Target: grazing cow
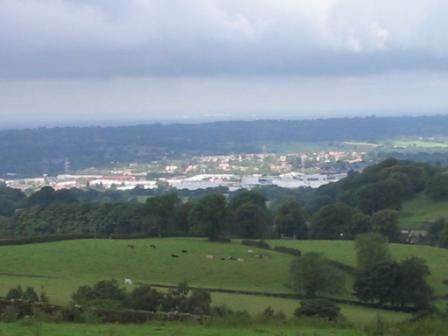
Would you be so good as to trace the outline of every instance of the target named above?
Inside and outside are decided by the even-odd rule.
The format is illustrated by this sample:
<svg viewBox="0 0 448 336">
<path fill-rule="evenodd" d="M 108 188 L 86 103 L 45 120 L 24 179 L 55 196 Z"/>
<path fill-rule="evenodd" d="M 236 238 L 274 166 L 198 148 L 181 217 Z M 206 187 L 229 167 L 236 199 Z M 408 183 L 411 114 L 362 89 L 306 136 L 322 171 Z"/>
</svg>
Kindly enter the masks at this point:
<svg viewBox="0 0 448 336">
<path fill-rule="evenodd" d="M 155 249 L 157 247 L 155 245 L 151 244 L 150 247 Z"/>
<path fill-rule="evenodd" d="M 179 255 L 175 254 L 171 254 L 171 257 L 174 258 L 179 258 Z"/>
<path fill-rule="evenodd" d="M 126 285 L 133 285 L 133 283 L 131 279 L 129 278 L 128 278 L 124 279 L 125 286 Z"/>
<path fill-rule="evenodd" d="M 188 253 L 188 251 L 186 250 L 182 250 L 182 253 Z"/>
<path fill-rule="evenodd" d="M 254 251 L 250 249 L 249 248 L 248 253 L 253 253 Z"/>
<path fill-rule="evenodd" d="M 237 261 L 240 262 L 244 262 L 244 259 L 242 258 L 237 258 Z"/>
<path fill-rule="evenodd" d="M 134 249 L 135 246 L 131 244 L 128 244 L 128 248 Z"/>
<path fill-rule="evenodd" d="M 235 261 L 238 259 L 235 257 L 231 256 L 226 258 L 228 259 L 226 260 L 230 260 Z"/>
<path fill-rule="evenodd" d="M 214 256 L 212 255 L 207 255 L 206 258 L 210 260 L 214 259 Z"/>
</svg>

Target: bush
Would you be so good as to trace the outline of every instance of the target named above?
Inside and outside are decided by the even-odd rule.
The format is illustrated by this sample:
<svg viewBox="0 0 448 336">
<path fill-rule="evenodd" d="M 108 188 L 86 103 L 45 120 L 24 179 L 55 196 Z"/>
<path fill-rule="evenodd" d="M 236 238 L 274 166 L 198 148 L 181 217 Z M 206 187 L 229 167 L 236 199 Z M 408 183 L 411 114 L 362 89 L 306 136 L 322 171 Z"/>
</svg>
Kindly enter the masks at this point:
<svg viewBox="0 0 448 336">
<path fill-rule="evenodd" d="M 119 308 L 124 305 L 128 298 L 126 291 L 121 287 L 117 284 L 119 283 L 115 280 L 106 280 L 97 282 L 93 287 L 87 285 L 79 287 L 79 289 L 72 295 L 72 299 L 74 303 L 82 305 L 88 305 L 94 307 L 115 308 Z"/>
<path fill-rule="evenodd" d="M 208 315 L 210 312 L 211 296 L 209 292 L 202 289 L 193 289 L 189 298 L 188 299 L 188 312 L 192 314 L 203 315 Z"/>
<path fill-rule="evenodd" d="M 336 320 L 340 315 L 340 309 L 335 303 L 328 300 L 322 299 L 310 299 L 302 301 L 300 306 L 295 310 L 294 315 L 297 317 L 309 316 L 310 317 L 317 317 L 324 318 L 330 320 Z"/>
<path fill-rule="evenodd" d="M 102 308 L 100 309 L 119 311 L 125 308 L 148 312 L 164 312 L 169 313 L 174 312 L 187 313 L 199 315 L 208 315 L 210 311 L 211 297 L 208 291 L 201 289 L 189 289 L 187 282 L 182 282 L 175 288 L 171 289 L 166 293 L 160 293 L 155 289 L 147 285 L 141 285 L 137 287 L 129 294 L 113 280 L 109 281 L 101 281 L 92 286 L 85 285 L 80 287 L 72 296 L 73 303 L 91 308 Z"/>
<path fill-rule="evenodd" d="M 38 302 L 39 300 L 39 298 L 37 294 L 32 287 L 28 287 L 23 294 L 22 299 L 29 302 Z"/>
<path fill-rule="evenodd" d="M 48 312 L 38 307 L 33 307 L 32 311 L 32 315 L 35 320 L 50 323 L 59 322 L 63 321 L 63 316 L 62 311 L 60 311 Z"/>
<path fill-rule="evenodd" d="M 3 311 L 1 315 L 1 320 L 7 322 L 13 322 L 18 320 L 20 316 L 20 309 L 14 306 L 7 306 Z"/>
<path fill-rule="evenodd" d="M 270 306 L 268 307 L 264 310 L 262 316 L 263 314 L 263 317 L 267 319 L 271 319 L 273 318 L 275 313 L 274 308 L 273 310 Z"/>
<path fill-rule="evenodd" d="M 18 300 L 22 299 L 23 295 L 23 291 L 20 285 L 15 288 L 10 289 L 5 297 L 9 300 Z"/>
<path fill-rule="evenodd" d="M 301 256 L 301 251 L 298 249 L 288 247 L 280 246 L 276 246 L 275 245 L 274 250 L 278 252 L 287 254 L 295 256 Z"/>
<path fill-rule="evenodd" d="M 210 311 L 210 315 L 218 317 L 226 317 L 232 314 L 233 312 L 234 311 L 224 305 L 219 305 L 221 306 L 215 306 L 211 307 Z"/>
<path fill-rule="evenodd" d="M 263 240 L 258 240 L 260 241 L 254 240 L 249 240 L 245 239 L 241 241 L 242 245 L 243 245 L 260 248 L 263 249 L 271 249 L 270 245 L 266 242 Z"/>
<path fill-rule="evenodd" d="M 230 243 L 232 242 L 230 238 L 225 237 L 221 236 L 216 236 L 218 237 L 212 237 L 208 240 L 214 242 L 226 243 Z"/>
<path fill-rule="evenodd" d="M 129 297 L 129 307 L 133 309 L 151 311 L 157 311 L 162 303 L 163 299 L 163 295 L 159 293 L 154 289 L 147 285 L 143 285 L 134 289 L 131 293 Z"/>
</svg>

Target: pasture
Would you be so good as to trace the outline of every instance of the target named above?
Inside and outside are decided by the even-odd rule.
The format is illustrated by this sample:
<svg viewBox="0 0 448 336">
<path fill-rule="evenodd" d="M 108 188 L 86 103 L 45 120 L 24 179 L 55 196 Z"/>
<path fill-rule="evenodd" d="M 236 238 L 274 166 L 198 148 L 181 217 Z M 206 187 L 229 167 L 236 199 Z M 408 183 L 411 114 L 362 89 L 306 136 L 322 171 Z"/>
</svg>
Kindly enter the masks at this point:
<svg viewBox="0 0 448 336">
<path fill-rule="evenodd" d="M 90 284 L 106 279 L 116 279 L 125 287 L 124 279 L 131 279 L 134 285 L 140 283 L 174 285 L 181 281 L 187 281 L 191 286 L 263 292 L 291 293 L 288 283 L 288 268 L 293 257 L 273 251 L 264 250 L 240 245 L 236 240 L 232 244 L 212 243 L 202 239 L 173 238 L 125 240 L 83 240 L 0 247 L 0 295 L 5 295 L 7 290 L 19 284 L 23 287 L 32 286 L 38 291 L 43 287 L 53 303 L 65 305 L 70 301 L 71 294 L 81 285 Z M 448 288 L 442 281 L 448 279 L 448 250 L 422 246 L 393 245 L 390 250 L 397 259 L 418 256 L 426 260 L 432 272 L 429 280 L 437 295 L 447 295 Z M 260 313 L 269 306 L 290 316 L 299 303 L 297 300 L 248 295 L 217 293 L 213 293 L 213 305 L 225 304 L 234 309 L 244 309 L 255 315 Z M 321 252 L 330 258 L 351 265 L 355 266 L 355 255 L 353 241 L 307 241 L 277 240 L 268 242 L 273 246 L 280 245 L 298 248 L 304 252 L 316 251 Z M 379 313 L 392 322 L 407 318 L 406 314 L 388 312 L 352 306 L 342 305 L 342 311 L 350 321 L 372 321 Z M 229 257 L 244 259 L 244 261 L 230 260 L 220 260 Z M 256 258 L 254 254 L 264 254 L 265 258 Z M 348 288 L 343 297 L 349 297 L 350 293 Z M 133 285 L 126 285 L 130 290 Z"/>
<path fill-rule="evenodd" d="M 266 336 L 271 335 L 294 336 L 361 336 L 365 334 L 349 329 L 335 329 L 328 327 L 312 328 L 308 327 L 278 326 L 229 327 L 223 326 L 209 326 L 169 323 L 162 324 L 158 323 L 143 325 L 107 325 L 71 324 L 34 324 L 28 325 L 21 323 L 0 323 L 0 334 L 3 336 L 33 336 L 37 335 L 54 336 L 66 335 L 75 336 L 150 336 L 172 336 L 174 335 L 191 336 L 256 336 L 261 335 Z"/>
<path fill-rule="evenodd" d="M 423 194 L 420 194 L 414 198 L 403 203 L 402 209 L 400 212 L 399 223 L 401 228 L 408 229 L 424 230 L 427 229 L 427 223 L 441 218 L 448 219 L 448 201 L 434 201 L 430 199 Z"/>
</svg>

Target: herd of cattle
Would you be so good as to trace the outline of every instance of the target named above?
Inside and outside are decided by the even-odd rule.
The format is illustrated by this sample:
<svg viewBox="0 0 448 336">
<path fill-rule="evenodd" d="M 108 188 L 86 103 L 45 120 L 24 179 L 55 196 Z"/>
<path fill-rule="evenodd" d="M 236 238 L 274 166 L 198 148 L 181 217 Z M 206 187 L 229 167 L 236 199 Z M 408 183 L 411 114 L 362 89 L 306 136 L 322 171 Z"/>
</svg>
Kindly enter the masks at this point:
<svg viewBox="0 0 448 336">
<path fill-rule="evenodd" d="M 262 254 L 258 254 L 253 251 L 255 250 L 250 249 L 246 252 L 255 258 L 260 259 L 269 259 L 271 255 Z M 232 261 L 243 262 L 246 260 L 243 258 L 231 256 L 227 256 L 225 257 L 220 257 L 219 260 L 224 261 Z M 133 285 L 133 283 L 132 279 L 128 278 L 127 277 L 124 281 L 125 285 Z M 218 259 L 213 255 L 206 255 L 206 259 L 211 260 Z M 174 254 L 174 253 L 170 255 L 173 258 L 180 258 L 180 254 Z M 130 249 L 135 249 L 135 245 L 129 244 L 126 246 Z M 181 250 L 182 254 L 188 254 L 188 250 L 183 249 Z M 156 245 L 151 244 L 150 247 L 153 249 L 157 249 Z"/>
<path fill-rule="evenodd" d="M 231 256 L 227 256 L 225 257 L 218 258 L 221 260 L 224 261 L 230 261 L 245 262 L 244 258 L 237 257 Z M 253 256 L 254 258 L 261 259 L 269 259 L 270 257 L 269 255 L 261 254 L 257 254 L 251 249 L 250 248 L 247 252 Z M 214 260 L 216 256 L 210 255 L 206 255 L 206 259 L 210 260 Z M 181 256 L 178 254 L 174 254 L 175 253 L 171 254 L 172 259 L 173 258 L 178 258 Z M 128 248 L 133 249 L 136 247 L 132 244 L 128 244 Z M 183 249 L 184 250 L 181 250 L 182 254 L 187 254 L 188 250 Z M 155 245 L 151 244 L 150 247 L 154 249 L 156 249 Z"/>
</svg>

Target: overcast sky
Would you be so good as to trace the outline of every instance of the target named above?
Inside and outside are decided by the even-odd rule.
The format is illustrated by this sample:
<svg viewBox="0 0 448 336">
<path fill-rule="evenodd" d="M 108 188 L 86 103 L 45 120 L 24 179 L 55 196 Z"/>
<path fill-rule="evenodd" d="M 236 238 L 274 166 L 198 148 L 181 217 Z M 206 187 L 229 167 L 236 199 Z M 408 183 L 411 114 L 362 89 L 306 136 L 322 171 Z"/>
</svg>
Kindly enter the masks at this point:
<svg viewBox="0 0 448 336">
<path fill-rule="evenodd" d="M 211 119 L 304 118 L 338 115 L 429 114 L 448 112 L 448 0 L 114 0 L 0 0 L 0 125 L 29 122 L 34 123 L 173 120 L 190 121 Z"/>
</svg>

